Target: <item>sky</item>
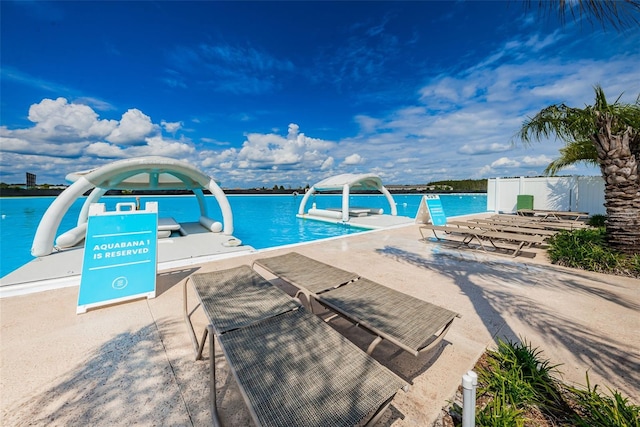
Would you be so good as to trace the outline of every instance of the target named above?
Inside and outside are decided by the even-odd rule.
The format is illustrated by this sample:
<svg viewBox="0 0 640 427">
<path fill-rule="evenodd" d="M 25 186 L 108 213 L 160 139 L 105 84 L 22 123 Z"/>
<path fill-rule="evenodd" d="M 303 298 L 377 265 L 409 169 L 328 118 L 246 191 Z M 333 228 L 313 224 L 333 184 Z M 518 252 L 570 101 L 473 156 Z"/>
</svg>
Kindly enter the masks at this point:
<svg viewBox="0 0 640 427">
<path fill-rule="evenodd" d="M 65 184 L 67 173 L 89 169 L 124 158 L 159 155 L 189 162 L 218 181 L 223 188 L 302 187 L 341 173 L 377 173 L 385 184 L 420 184 L 440 180 L 541 175 L 563 144 L 555 139 L 526 146 L 514 138 L 526 118 L 557 102 L 580 108 L 594 103 L 594 85 L 601 85 L 610 101 L 634 102 L 640 91 L 640 28 L 618 30 L 577 18 L 561 23 L 556 15 L 526 8 L 518 1 L 308 2 L 108 1 L 46 2 L 1 0 L 0 11 L 0 182 L 25 183 L 25 172 L 36 173 L 38 184 Z M 598 168 L 579 166 L 562 170 L 561 175 L 599 175 Z"/>
</svg>

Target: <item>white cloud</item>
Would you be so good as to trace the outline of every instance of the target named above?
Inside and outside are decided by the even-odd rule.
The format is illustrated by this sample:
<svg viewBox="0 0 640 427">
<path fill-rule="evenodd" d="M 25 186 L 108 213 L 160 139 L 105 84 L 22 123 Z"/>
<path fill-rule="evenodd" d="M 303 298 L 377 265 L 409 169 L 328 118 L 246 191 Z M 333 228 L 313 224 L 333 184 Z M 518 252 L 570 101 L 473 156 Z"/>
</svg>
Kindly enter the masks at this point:
<svg viewBox="0 0 640 427">
<path fill-rule="evenodd" d="M 463 154 L 475 155 L 482 154 L 489 154 L 507 151 L 511 148 L 511 144 L 505 144 L 493 143 L 491 144 L 476 144 L 478 145 L 467 144 L 463 145 L 458 151 L 458 153 Z"/>
<path fill-rule="evenodd" d="M 497 160 L 491 163 L 491 167 L 494 169 L 507 168 L 518 167 L 522 164 L 518 161 L 507 157 L 502 157 Z"/>
<path fill-rule="evenodd" d="M 479 169 L 479 171 L 474 176 L 475 179 L 481 178 L 489 176 L 493 176 L 495 174 L 495 170 L 489 165 L 486 165 Z"/>
<path fill-rule="evenodd" d="M 122 121 L 99 119 L 98 115 L 91 107 L 82 104 L 70 103 L 64 98 L 55 99 L 45 99 L 30 107 L 28 117 L 35 125 L 31 127 L 11 130 L 4 126 L 0 127 L 0 145 L 3 156 L 12 153 L 35 156 L 43 159 L 39 169 L 45 171 L 50 163 L 48 157 L 54 155 L 60 158 L 86 158 L 89 168 L 103 163 L 105 159 L 111 159 L 162 154 L 166 156 L 179 158 L 195 153 L 195 149 L 189 140 L 164 138 L 159 132 L 160 126 L 152 123 L 150 118 L 137 109 L 130 110 L 122 115 Z M 57 172 L 62 176 L 69 172 L 80 169 L 79 164 L 70 164 L 68 168 Z"/>
<path fill-rule="evenodd" d="M 124 150 L 120 147 L 104 142 L 97 142 L 90 145 L 84 150 L 85 154 L 92 155 L 101 158 L 124 158 L 125 154 Z"/>
<path fill-rule="evenodd" d="M 283 137 L 274 133 L 266 134 L 251 133 L 247 135 L 247 139 L 238 153 L 238 160 L 249 168 L 255 167 L 262 168 L 277 165 L 287 165 L 299 168 L 319 169 L 326 158 L 326 154 L 335 144 L 331 142 L 315 138 L 311 138 L 300 132 L 297 124 L 289 124 L 287 137 Z"/>
<path fill-rule="evenodd" d="M 372 133 L 376 131 L 377 127 L 381 124 L 381 120 L 364 115 L 357 115 L 354 119 L 359 125 L 361 129 L 361 132 L 366 133 Z"/>
<path fill-rule="evenodd" d="M 291 123 L 288 127 L 288 132 L 287 139 L 292 140 L 293 140 L 297 139 L 299 131 L 299 127 L 297 124 Z"/>
<path fill-rule="evenodd" d="M 343 162 L 344 165 L 355 165 L 360 164 L 364 162 L 364 160 L 359 154 L 355 153 L 346 157 L 345 158 Z"/>
<path fill-rule="evenodd" d="M 129 110 L 123 114 L 118 126 L 106 137 L 106 140 L 113 143 L 127 145 L 140 145 L 145 143 L 145 138 L 159 132 L 158 126 L 153 124 L 150 118 L 139 110 L 134 108 Z"/>
<path fill-rule="evenodd" d="M 332 168 L 334 164 L 334 158 L 330 156 L 329 157 L 325 159 L 320 168 L 320 170 L 324 171 Z"/>
<path fill-rule="evenodd" d="M 166 122 L 165 120 L 161 120 L 161 125 L 167 133 L 168 132 L 174 134 L 183 127 L 183 122 Z"/>
<path fill-rule="evenodd" d="M 38 104 L 34 104 L 30 107 L 28 116 L 29 120 L 36 124 L 33 133 L 39 139 L 62 140 L 77 140 L 87 138 L 102 138 L 109 134 L 117 126 L 117 122 L 113 120 L 98 120 L 98 115 L 88 106 L 80 104 L 69 104 L 66 99 L 60 97 L 55 100 L 49 99 L 44 99 Z"/>
<path fill-rule="evenodd" d="M 554 160 L 544 154 L 536 156 L 527 156 L 523 157 L 521 161 L 523 165 L 530 166 L 539 166 L 537 167 L 543 166 L 545 167 Z"/>
</svg>

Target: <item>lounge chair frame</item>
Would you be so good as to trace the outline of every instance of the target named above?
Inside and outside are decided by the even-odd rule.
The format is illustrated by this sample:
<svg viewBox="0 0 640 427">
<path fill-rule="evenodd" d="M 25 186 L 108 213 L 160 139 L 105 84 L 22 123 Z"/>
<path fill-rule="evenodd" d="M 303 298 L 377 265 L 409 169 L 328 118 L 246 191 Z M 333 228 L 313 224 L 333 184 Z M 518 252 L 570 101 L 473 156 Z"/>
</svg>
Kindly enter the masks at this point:
<svg viewBox="0 0 640 427">
<path fill-rule="evenodd" d="M 482 251 L 489 253 L 486 244 L 490 244 L 494 249 L 512 251 L 510 256 L 515 257 L 521 254 L 523 249 L 531 247 L 538 244 L 543 244 L 545 240 L 545 236 L 510 232 L 484 230 L 480 228 L 465 228 L 453 226 L 437 226 L 428 224 L 420 227 L 420 233 L 425 241 L 427 240 L 423 230 L 431 230 L 435 238 L 440 241 L 446 240 L 454 243 L 458 243 L 458 247 L 465 246 L 469 247 L 473 241 L 477 242 Z M 462 241 L 456 241 L 442 238 L 435 231 L 440 231 L 449 234 L 456 234 L 463 237 Z M 508 242 L 512 244 L 510 247 L 500 242 Z"/>
<path fill-rule="evenodd" d="M 533 209 L 519 209 L 516 214 L 520 216 L 531 217 L 538 217 L 541 221 L 545 221 L 549 220 L 578 222 L 587 219 L 590 215 L 586 212 L 564 211 L 545 210 Z"/>
<path fill-rule="evenodd" d="M 371 355 L 379 343 L 385 340 L 416 356 L 429 351 L 440 343 L 451 327 L 458 314 L 397 291 L 360 276 L 353 280 L 352 273 L 294 252 L 282 255 L 254 260 L 252 267 L 258 266 L 297 288 L 296 295 L 303 294 L 307 297 L 307 307 L 313 312 L 313 301 L 375 336 L 374 340 L 368 346 L 367 353 Z M 327 321 L 333 319 L 336 315 L 328 317 Z"/>
<path fill-rule="evenodd" d="M 184 318 L 196 353 L 196 360 L 202 359 L 206 339 L 209 338 L 210 399 L 212 420 L 215 426 L 221 426 L 216 404 L 215 343 L 217 339 L 255 424 L 259 426 L 274 426 L 359 425 L 368 419 L 365 425 L 375 424 L 388 407 L 399 389 L 407 390 L 408 384 L 362 351 L 315 316 L 305 311 L 300 303 L 275 287 L 246 265 L 232 269 L 215 272 L 195 274 L 185 281 L 183 291 Z M 199 343 L 191 318 L 197 307 L 202 307 L 209 322 Z M 189 311 L 187 300 L 188 283 L 192 284 L 199 302 L 193 310 Z M 326 388 L 316 387 L 321 381 L 325 381 Z M 305 392 L 309 383 L 313 384 L 312 390 Z"/>
<path fill-rule="evenodd" d="M 521 226 L 514 224 L 505 224 L 498 222 L 484 221 L 477 219 L 471 219 L 467 221 L 459 221 L 455 220 L 446 222 L 450 225 L 456 226 L 460 228 L 465 227 L 462 229 L 469 228 L 473 229 L 476 228 L 483 230 L 502 232 L 506 232 L 536 235 L 542 236 L 546 238 L 556 235 L 559 232 L 556 230 L 552 230 L 540 227 L 528 227 L 526 223 Z"/>
<path fill-rule="evenodd" d="M 585 228 L 589 226 L 584 221 L 548 218 L 536 216 L 508 215 L 507 214 L 495 214 L 488 218 L 476 219 L 471 221 L 509 225 L 518 227 L 539 228 L 561 231 L 564 230 L 573 230 L 579 228 Z"/>
</svg>

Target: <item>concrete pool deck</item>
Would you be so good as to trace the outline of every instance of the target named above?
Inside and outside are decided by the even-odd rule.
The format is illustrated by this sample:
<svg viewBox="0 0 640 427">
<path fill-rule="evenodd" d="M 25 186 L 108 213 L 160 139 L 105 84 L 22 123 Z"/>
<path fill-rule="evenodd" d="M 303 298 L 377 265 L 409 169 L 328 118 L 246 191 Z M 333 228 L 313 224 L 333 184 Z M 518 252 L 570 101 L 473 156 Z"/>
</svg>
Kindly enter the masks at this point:
<svg viewBox="0 0 640 427">
<path fill-rule="evenodd" d="M 383 341 L 373 353 L 375 358 L 412 384 L 408 392 L 399 392 L 378 426 L 430 426 L 457 390 L 462 375 L 471 368 L 487 347 L 493 347 L 496 338 L 525 339 L 543 352 L 541 356 L 557 363 L 565 381 L 584 385 L 587 370 L 592 384 L 617 389 L 637 404 L 640 400 L 640 280 L 567 269 L 548 264 L 543 251 L 537 250 L 536 256 L 511 258 L 462 249 L 433 241 L 422 242 L 417 224 L 404 227 L 356 234 L 335 239 L 250 254 L 159 273 L 156 297 L 95 309 L 81 315 L 75 315 L 78 288 L 71 287 L 0 299 L 0 425 L 152 425 L 199 426 L 211 423 L 208 402 L 208 361 L 195 361 L 192 346 L 182 316 L 182 285 L 190 274 L 249 264 L 256 258 L 294 251 L 360 274 L 379 283 L 460 313 L 443 342 L 434 350 L 416 358 Z M 248 412 L 223 357 L 217 357 L 218 402 L 223 422 L 230 426 L 252 425 Z M 372 336 L 338 319 L 329 323 L 365 350 Z M 204 317 L 201 312 L 193 316 L 197 328 L 204 326 Z"/>
</svg>

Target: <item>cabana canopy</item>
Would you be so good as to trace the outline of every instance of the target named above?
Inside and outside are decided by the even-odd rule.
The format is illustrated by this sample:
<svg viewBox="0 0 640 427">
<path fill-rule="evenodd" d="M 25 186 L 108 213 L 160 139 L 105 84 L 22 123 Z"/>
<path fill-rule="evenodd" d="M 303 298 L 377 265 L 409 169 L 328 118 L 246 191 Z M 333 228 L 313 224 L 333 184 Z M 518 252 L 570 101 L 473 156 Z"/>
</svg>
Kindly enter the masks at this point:
<svg viewBox="0 0 640 427">
<path fill-rule="evenodd" d="M 53 242 L 63 217 L 74 202 L 86 192 L 93 188 L 93 190 L 86 200 L 79 215 L 77 225 L 81 226 L 87 222 L 90 203 L 96 203 L 108 190 L 190 190 L 197 196 L 201 216 L 207 217 L 207 209 L 202 189 L 208 189 L 215 197 L 221 209 L 223 217 L 223 232 L 229 236 L 233 231 L 233 219 L 230 205 L 224 193 L 214 180 L 188 163 L 169 158 L 153 156 L 126 159 L 114 162 L 91 170 L 67 174 L 67 180 L 73 183 L 56 198 L 45 213 L 37 229 L 31 252 L 35 257 L 49 255 L 53 250 Z"/>
<path fill-rule="evenodd" d="M 391 215 L 397 215 L 397 210 L 394 199 L 389 192 L 382 184 L 380 177 L 374 174 L 341 174 L 323 180 L 313 185 L 303 198 L 299 207 L 298 215 L 303 215 L 307 201 L 313 194 L 318 193 L 334 191 L 342 191 L 342 221 L 347 222 L 349 219 L 349 197 L 351 190 L 364 191 L 379 191 L 386 196 L 390 206 Z"/>
</svg>

